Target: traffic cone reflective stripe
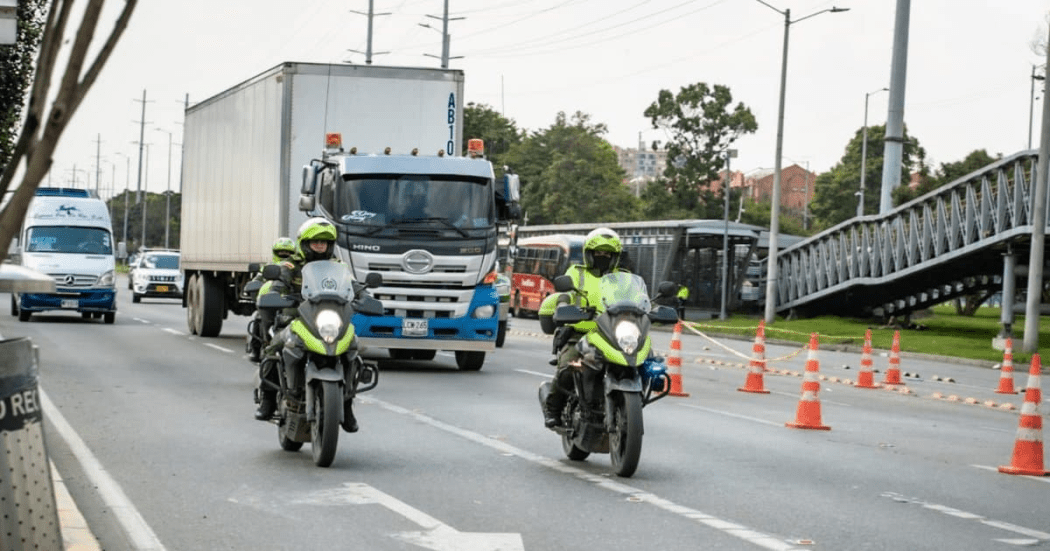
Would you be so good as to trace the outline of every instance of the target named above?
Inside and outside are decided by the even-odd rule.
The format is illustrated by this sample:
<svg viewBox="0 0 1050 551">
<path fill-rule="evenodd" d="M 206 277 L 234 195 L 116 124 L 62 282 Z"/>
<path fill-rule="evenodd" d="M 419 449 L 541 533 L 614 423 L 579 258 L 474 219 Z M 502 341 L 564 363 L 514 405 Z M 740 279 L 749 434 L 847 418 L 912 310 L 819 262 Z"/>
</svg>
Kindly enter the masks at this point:
<svg viewBox="0 0 1050 551">
<path fill-rule="evenodd" d="M 1004 350 L 1004 358 L 1002 363 L 998 389 L 994 392 L 1006 394 L 1017 394 L 1014 387 L 1013 372 L 1012 345 L 1012 338 L 1007 337 Z"/>
<path fill-rule="evenodd" d="M 1044 469 L 1043 445 L 1042 440 L 1042 417 L 1039 410 L 1039 406 L 1042 401 L 1040 383 L 1041 368 L 1039 354 L 1033 354 L 1029 374 L 1028 385 L 1025 392 L 1025 399 L 1022 405 L 1011 465 L 998 467 L 999 471 L 1007 474 L 1045 476 L 1050 472 Z"/>
<path fill-rule="evenodd" d="M 764 320 L 760 320 L 754 341 L 752 357 L 750 361 L 745 386 L 737 389 L 740 391 L 756 393 L 770 393 L 764 388 L 763 373 L 766 370 L 764 338 Z"/>
<path fill-rule="evenodd" d="M 680 321 L 675 325 L 670 346 L 671 350 L 667 360 L 668 373 L 671 383 L 671 388 L 668 395 L 674 396 L 687 397 L 690 395 L 683 391 L 682 385 L 681 362 L 681 342 L 682 322 Z"/>
<path fill-rule="evenodd" d="M 894 335 L 891 350 L 889 357 L 889 364 L 883 384 L 890 385 L 904 385 L 901 379 L 900 364 L 900 330 L 894 332 Z"/>
<path fill-rule="evenodd" d="M 871 334 L 871 329 L 866 330 L 864 343 L 857 383 L 855 386 L 862 388 L 878 388 L 873 379 L 873 366 L 872 357 Z"/>
<path fill-rule="evenodd" d="M 812 333 L 810 341 L 810 349 L 802 384 L 802 393 L 798 404 L 795 422 L 784 423 L 786 427 L 805 429 L 830 430 L 830 426 L 823 425 L 821 419 L 821 408 L 818 394 L 820 386 L 819 371 L 819 363 L 817 359 L 818 339 L 817 333 Z"/>
</svg>

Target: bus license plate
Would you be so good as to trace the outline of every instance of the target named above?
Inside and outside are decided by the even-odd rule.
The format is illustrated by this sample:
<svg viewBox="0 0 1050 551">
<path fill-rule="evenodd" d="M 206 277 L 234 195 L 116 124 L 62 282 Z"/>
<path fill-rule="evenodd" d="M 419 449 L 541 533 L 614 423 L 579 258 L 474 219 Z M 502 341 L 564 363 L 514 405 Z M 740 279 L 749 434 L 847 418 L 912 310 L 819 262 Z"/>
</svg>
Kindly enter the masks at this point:
<svg viewBox="0 0 1050 551">
<path fill-rule="evenodd" d="M 79 301 L 76 299 L 62 299 L 61 302 L 61 308 L 72 309 L 76 309 L 79 305 Z"/>
<path fill-rule="evenodd" d="M 428 319 L 404 319 L 402 327 L 402 335 L 409 337 L 425 337 L 428 333 Z"/>
<path fill-rule="evenodd" d="M 156 286 L 156 291 L 161 293 L 168 292 L 168 286 L 161 285 L 157 285 L 159 286 Z"/>
</svg>

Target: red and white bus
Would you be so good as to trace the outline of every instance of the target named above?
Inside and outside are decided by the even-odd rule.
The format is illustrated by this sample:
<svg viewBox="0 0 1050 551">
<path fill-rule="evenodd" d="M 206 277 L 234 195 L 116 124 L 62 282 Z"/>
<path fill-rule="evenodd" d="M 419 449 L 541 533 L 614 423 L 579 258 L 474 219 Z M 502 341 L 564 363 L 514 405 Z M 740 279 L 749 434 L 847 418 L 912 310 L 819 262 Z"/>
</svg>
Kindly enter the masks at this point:
<svg viewBox="0 0 1050 551">
<path fill-rule="evenodd" d="M 558 276 L 564 274 L 571 264 L 583 264 L 583 253 L 584 235 L 556 234 L 518 239 L 513 266 L 511 308 L 515 317 L 537 314 L 543 300 L 555 292 L 552 280 Z"/>
</svg>

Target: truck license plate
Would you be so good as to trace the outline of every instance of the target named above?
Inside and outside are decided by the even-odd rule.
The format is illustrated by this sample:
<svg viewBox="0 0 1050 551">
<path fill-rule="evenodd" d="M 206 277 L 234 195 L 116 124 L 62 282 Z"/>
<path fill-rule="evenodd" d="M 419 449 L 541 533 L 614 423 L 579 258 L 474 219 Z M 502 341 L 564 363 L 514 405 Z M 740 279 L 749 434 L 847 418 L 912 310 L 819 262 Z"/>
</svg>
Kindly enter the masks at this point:
<svg viewBox="0 0 1050 551">
<path fill-rule="evenodd" d="M 159 292 L 163 293 L 164 292 L 168 292 L 168 286 L 161 285 L 157 285 L 159 286 L 156 286 L 156 291 Z"/>
<path fill-rule="evenodd" d="M 402 334 L 403 336 L 412 337 L 425 337 L 428 333 L 428 319 L 403 319 Z"/>
<path fill-rule="evenodd" d="M 62 299 L 61 302 L 61 308 L 76 309 L 79 305 L 79 301 L 76 299 Z"/>
</svg>

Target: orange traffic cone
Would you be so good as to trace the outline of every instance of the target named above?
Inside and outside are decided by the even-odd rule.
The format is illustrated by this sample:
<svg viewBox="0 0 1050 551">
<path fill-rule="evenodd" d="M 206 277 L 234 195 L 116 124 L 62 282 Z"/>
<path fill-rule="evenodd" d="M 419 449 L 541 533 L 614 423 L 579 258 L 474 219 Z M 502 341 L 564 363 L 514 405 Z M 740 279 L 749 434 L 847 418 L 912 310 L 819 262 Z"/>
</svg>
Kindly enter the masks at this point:
<svg viewBox="0 0 1050 551">
<path fill-rule="evenodd" d="M 738 391 L 757 393 L 769 393 L 769 390 L 764 389 L 763 376 L 763 372 L 766 368 L 765 355 L 764 320 L 760 320 L 753 346 L 753 353 L 749 365 L 749 370 L 744 387 L 738 388 Z"/>
<path fill-rule="evenodd" d="M 1001 367 L 1000 379 L 998 389 L 994 392 L 1006 394 L 1017 394 L 1014 387 L 1013 372 L 1012 345 L 1012 338 L 1008 337 L 1005 344 L 1004 353 L 1004 358 Z"/>
<path fill-rule="evenodd" d="M 820 386 L 819 377 L 819 363 L 817 359 L 818 341 L 818 333 L 811 333 L 810 349 L 802 384 L 802 393 L 798 404 L 795 422 L 784 423 L 786 427 L 805 429 L 830 430 L 830 426 L 823 425 L 821 419 L 821 407 L 818 396 Z"/>
<path fill-rule="evenodd" d="M 856 387 L 865 388 L 878 388 L 873 379 L 873 370 L 871 338 L 871 329 L 866 330 L 863 349 Z"/>
<path fill-rule="evenodd" d="M 899 352 L 900 354 L 900 330 L 894 332 L 892 345 L 889 357 L 889 364 L 883 384 L 890 385 L 905 385 L 901 380 Z"/>
<path fill-rule="evenodd" d="M 681 361 L 681 340 L 682 322 L 678 321 L 674 327 L 672 339 L 670 345 L 671 351 L 667 359 L 667 365 L 671 383 L 671 389 L 668 395 L 686 397 L 690 395 L 682 390 Z"/>
<path fill-rule="evenodd" d="M 1042 440 L 1042 417 L 1039 410 L 1039 406 L 1041 402 L 1040 376 L 1041 368 L 1039 354 L 1033 354 L 1029 374 L 1029 378 L 1021 411 L 1020 420 L 1014 447 L 1012 461 L 1010 466 L 999 466 L 998 471 L 1009 474 L 1044 476 L 1050 473 L 1044 469 L 1043 447 Z"/>
</svg>

